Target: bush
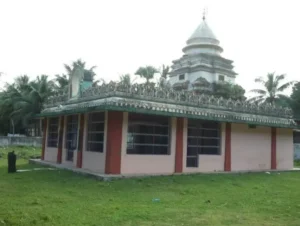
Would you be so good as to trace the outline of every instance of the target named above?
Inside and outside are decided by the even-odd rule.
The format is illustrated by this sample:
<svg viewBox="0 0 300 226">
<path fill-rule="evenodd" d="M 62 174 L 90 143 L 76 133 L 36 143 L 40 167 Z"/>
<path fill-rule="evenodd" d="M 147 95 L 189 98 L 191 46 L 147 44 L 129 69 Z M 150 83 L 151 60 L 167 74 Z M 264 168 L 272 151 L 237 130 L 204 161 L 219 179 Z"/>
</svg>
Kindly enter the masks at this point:
<svg viewBox="0 0 300 226">
<path fill-rule="evenodd" d="M 0 147 L 0 158 L 7 159 L 7 156 L 9 152 L 14 151 L 17 156 L 17 158 L 24 159 L 36 158 L 40 158 L 41 154 L 41 148 L 32 147 L 18 146 L 11 146 L 7 147 Z"/>
</svg>

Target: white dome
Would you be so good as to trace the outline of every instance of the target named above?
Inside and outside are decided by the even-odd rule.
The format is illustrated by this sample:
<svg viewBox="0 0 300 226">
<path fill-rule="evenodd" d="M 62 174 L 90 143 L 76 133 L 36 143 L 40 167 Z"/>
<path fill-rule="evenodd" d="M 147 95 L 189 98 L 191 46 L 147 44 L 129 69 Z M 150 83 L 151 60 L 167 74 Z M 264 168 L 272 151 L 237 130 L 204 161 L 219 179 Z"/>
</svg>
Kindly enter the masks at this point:
<svg viewBox="0 0 300 226">
<path fill-rule="evenodd" d="M 216 36 L 214 34 L 207 24 L 205 20 L 203 20 L 203 21 L 197 28 L 189 39 L 188 41 L 193 39 L 202 38 L 208 38 L 217 40 Z"/>
<path fill-rule="evenodd" d="M 183 52 L 188 55 L 193 54 L 204 53 L 208 53 L 218 55 L 224 50 L 219 46 L 219 42 L 214 34 L 210 28 L 207 24 L 205 19 L 203 19 L 202 23 L 199 25 L 192 35 L 187 41 L 187 46 L 183 48 Z"/>
</svg>

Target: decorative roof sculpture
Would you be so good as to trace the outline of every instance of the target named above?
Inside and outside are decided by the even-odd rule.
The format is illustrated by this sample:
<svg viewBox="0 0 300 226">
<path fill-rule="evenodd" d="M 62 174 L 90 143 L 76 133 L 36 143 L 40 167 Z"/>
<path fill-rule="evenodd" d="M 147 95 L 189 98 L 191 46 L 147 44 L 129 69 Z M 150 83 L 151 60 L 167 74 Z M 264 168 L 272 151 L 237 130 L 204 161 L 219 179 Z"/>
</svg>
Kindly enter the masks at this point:
<svg viewBox="0 0 300 226">
<path fill-rule="evenodd" d="M 277 107 L 269 104 L 261 104 L 249 103 L 245 101 L 234 101 L 230 99 L 217 98 L 211 95 L 202 94 L 198 95 L 192 92 L 184 91 L 176 91 L 171 88 L 154 88 L 145 84 L 140 84 L 124 85 L 120 83 L 101 84 L 101 86 L 88 88 L 82 92 L 79 98 L 75 99 L 68 99 L 67 96 L 57 96 L 49 99 L 47 107 L 41 114 L 41 116 L 45 115 L 60 114 L 69 112 L 76 112 L 89 111 L 97 109 L 108 110 L 120 110 L 159 114 L 198 118 L 222 121 L 226 121 L 265 125 L 283 127 L 296 127 L 296 123 L 294 122 L 292 110 L 288 108 Z"/>
</svg>

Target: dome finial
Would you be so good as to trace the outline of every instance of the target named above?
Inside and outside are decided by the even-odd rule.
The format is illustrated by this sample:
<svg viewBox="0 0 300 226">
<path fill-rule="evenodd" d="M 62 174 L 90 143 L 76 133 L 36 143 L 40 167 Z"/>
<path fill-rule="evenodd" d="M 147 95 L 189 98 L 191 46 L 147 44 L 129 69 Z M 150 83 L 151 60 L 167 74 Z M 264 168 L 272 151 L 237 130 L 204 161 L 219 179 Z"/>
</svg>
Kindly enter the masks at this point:
<svg viewBox="0 0 300 226">
<path fill-rule="evenodd" d="M 202 19 L 205 20 L 206 18 L 206 11 L 204 7 L 203 11 L 203 15 Z"/>
</svg>

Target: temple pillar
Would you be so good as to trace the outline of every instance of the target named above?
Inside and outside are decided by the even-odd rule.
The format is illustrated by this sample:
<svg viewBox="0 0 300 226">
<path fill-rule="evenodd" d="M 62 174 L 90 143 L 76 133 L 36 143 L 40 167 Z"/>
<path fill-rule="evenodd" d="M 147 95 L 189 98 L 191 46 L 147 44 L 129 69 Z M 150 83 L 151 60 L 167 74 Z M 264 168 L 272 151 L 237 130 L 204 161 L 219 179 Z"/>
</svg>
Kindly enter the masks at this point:
<svg viewBox="0 0 300 226">
<path fill-rule="evenodd" d="M 77 157 L 77 165 L 76 163 L 77 168 L 82 168 L 82 158 L 83 154 L 84 140 L 84 132 L 85 120 L 85 116 L 84 114 L 80 114 L 79 117 L 80 117 L 79 134 L 78 146 Z"/>
<path fill-rule="evenodd" d="M 227 122 L 226 121 L 225 128 L 225 149 L 224 166 L 224 171 L 231 171 L 231 123 Z"/>
<path fill-rule="evenodd" d="M 43 121 L 43 134 L 42 147 L 41 160 L 44 160 L 45 152 L 47 138 L 48 122 L 48 118 L 44 118 Z"/>
<path fill-rule="evenodd" d="M 184 118 L 177 118 L 176 129 L 176 145 L 175 162 L 175 173 L 182 173 L 183 169 L 183 140 L 184 122 Z"/>
<path fill-rule="evenodd" d="M 272 127 L 271 130 L 271 169 L 273 170 L 277 169 L 277 165 L 276 148 L 276 132 L 277 134 L 276 128 Z"/>
<path fill-rule="evenodd" d="M 106 156 L 105 173 L 108 174 L 120 174 L 121 172 L 121 157 L 122 139 L 123 117 L 123 112 L 119 111 L 108 111 L 106 121 L 107 119 L 107 129 Z"/>
<path fill-rule="evenodd" d="M 60 122 L 59 127 L 59 131 L 58 144 L 57 159 L 57 163 L 59 163 L 59 165 L 62 161 L 62 154 L 63 144 L 64 128 L 64 122 L 65 117 L 63 116 L 61 116 L 59 122 Z"/>
</svg>

